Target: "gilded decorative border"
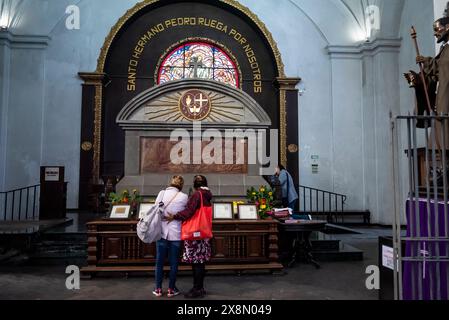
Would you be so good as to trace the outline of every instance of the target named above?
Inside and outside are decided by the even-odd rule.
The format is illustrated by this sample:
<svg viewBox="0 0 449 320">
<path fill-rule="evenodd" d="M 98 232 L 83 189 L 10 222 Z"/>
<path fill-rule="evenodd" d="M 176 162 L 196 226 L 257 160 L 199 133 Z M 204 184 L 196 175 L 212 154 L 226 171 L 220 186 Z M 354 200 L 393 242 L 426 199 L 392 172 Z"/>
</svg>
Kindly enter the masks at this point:
<svg viewBox="0 0 449 320">
<path fill-rule="evenodd" d="M 99 182 L 100 174 L 100 165 L 101 143 L 102 112 L 103 85 L 104 73 L 79 73 L 79 75 L 84 81 L 85 85 L 95 86 L 94 109 L 94 125 L 93 158 L 93 167 L 92 169 L 93 183 L 96 184 Z"/>
<path fill-rule="evenodd" d="M 280 93 L 280 158 L 281 164 L 285 167 L 287 167 L 287 121 L 286 98 L 286 92 L 285 90 L 281 88 Z"/>
<path fill-rule="evenodd" d="M 106 38 L 98 59 L 96 71 L 100 73 L 104 71 L 106 58 L 111 45 L 118 33 L 130 18 L 142 9 L 161 0 L 145 0 L 137 4 L 125 13 L 112 28 L 110 32 Z M 248 8 L 244 6 L 235 0 L 218 0 L 236 9 L 244 14 L 254 23 L 255 23 L 263 34 L 270 45 L 276 60 L 279 77 L 285 77 L 284 66 L 281 55 L 276 42 L 275 42 L 273 37 L 263 22 Z"/>
<path fill-rule="evenodd" d="M 195 41 L 209 43 L 214 45 L 218 47 L 224 51 L 233 61 L 237 68 L 239 76 L 239 88 L 241 89 L 243 84 L 243 80 L 242 73 L 240 65 L 238 61 L 230 50 L 225 46 L 219 42 L 208 38 L 198 37 L 190 37 L 179 41 L 173 44 L 166 50 L 164 52 L 158 62 L 155 70 L 154 77 L 156 83 L 157 81 L 160 67 L 164 60 L 170 52 L 172 52 L 175 48 L 180 46 L 186 43 Z"/>
<path fill-rule="evenodd" d="M 94 146 L 93 165 L 93 174 L 94 184 L 98 184 L 100 176 L 100 166 L 101 144 L 101 136 L 102 114 L 102 104 L 103 86 L 101 82 L 95 85 L 95 99 L 94 132 L 94 141 L 93 148 Z"/>
<path fill-rule="evenodd" d="M 271 33 L 267 28 L 265 24 L 260 20 L 258 16 L 251 11 L 248 7 L 244 6 L 235 0 L 220 0 L 220 1 L 229 5 L 233 7 L 243 13 L 254 22 L 263 34 L 270 45 L 276 60 L 278 71 L 279 77 L 285 77 L 284 65 L 282 59 L 281 55 L 276 42 L 273 37 Z"/>
<path fill-rule="evenodd" d="M 126 12 L 118 21 L 112 28 L 109 33 L 105 40 L 103 47 L 101 48 L 100 55 L 97 62 L 97 67 L 96 72 L 104 72 L 105 63 L 106 61 L 107 55 L 112 44 L 115 38 L 119 32 L 127 22 L 131 18 L 138 12 L 144 8 L 161 0 L 145 0 L 138 3 L 133 7 Z"/>
<path fill-rule="evenodd" d="M 287 168 L 287 150 L 289 149 L 287 146 L 287 106 L 286 95 L 287 91 L 297 91 L 296 86 L 303 80 L 300 78 L 286 78 L 278 77 L 277 80 L 280 90 L 280 150 L 281 164 Z"/>
</svg>

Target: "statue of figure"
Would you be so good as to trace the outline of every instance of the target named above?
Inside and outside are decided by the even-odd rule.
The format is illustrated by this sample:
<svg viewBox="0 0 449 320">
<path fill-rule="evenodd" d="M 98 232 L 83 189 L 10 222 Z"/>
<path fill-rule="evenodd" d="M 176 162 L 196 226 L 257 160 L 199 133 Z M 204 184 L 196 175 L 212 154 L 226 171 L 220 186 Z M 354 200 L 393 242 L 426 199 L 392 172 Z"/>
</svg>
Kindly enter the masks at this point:
<svg viewBox="0 0 449 320">
<path fill-rule="evenodd" d="M 448 10 L 446 10 L 446 16 L 434 22 L 434 34 L 438 42 L 442 44 L 439 54 L 434 58 L 429 57 L 417 56 L 416 62 L 423 64 L 424 73 L 432 111 L 439 115 L 442 114 L 449 115 L 449 48 L 447 44 L 449 37 L 449 16 L 447 16 Z M 423 115 L 428 110 L 427 101 L 424 92 L 424 86 L 421 79 L 420 74 L 411 71 L 404 75 L 410 86 L 415 88 L 417 107 L 417 115 Z M 441 124 L 438 120 L 436 123 L 436 139 L 439 148 L 442 148 L 441 141 Z M 449 149 L 449 123 L 446 129 L 446 149 Z M 417 126 L 420 128 L 426 127 L 424 121 L 420 121 Z M 448 7 L 449 10 L 449 2 Z"/>
<path fill-rule="evenodd" d="M 410 86 L 415 89 L 417 110 L 416 115 L 431 115 L 429 114 L 449 116 L 449 47 L 447 43 L 449 39 L 449 2 L 444 17 L 434 22 L 434 35 L 441 46 L 440 51 L 435 58 L 419 56 L 419 49 L 416 40 L 416 31 L 412 27 L 412 34 L 418 54 L 416 61 L 420 66 L 421 72 L 417 73 L 412 71 L 404 75 Z M 444 152 L 448 155 L 449 147 L 449 120 L 437 119 L 434 123 L 434 130 L 430 130 L 429 142 L 427 146 L 430 150 L 434 148 L 440 154 Z M 444 168 L 441 155 L 435 168 L 431 165 L 428 179 L 431 185 L 433 184 L 432 171 L 436 173 L 436 182 L 439 187 L 443 185 Z M 418 128 L 431 128 L 431 121 L 420 120 L 416 123 Z M 425 134 L 428 134 L 428 129 Z"/>
</svg>

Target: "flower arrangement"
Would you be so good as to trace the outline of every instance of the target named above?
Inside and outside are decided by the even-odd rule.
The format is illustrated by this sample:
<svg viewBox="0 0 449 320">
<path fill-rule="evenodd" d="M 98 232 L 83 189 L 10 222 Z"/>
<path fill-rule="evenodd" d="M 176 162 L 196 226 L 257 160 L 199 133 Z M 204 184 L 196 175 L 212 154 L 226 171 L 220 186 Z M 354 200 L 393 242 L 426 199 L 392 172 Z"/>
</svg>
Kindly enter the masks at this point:
<svg viewBox="0 0 449 320">
<path fill-rule="evenodd" d="M 239 205 L 243 205 L 246 203 L 243 201 L 233 201 L 233 213 L 236 214 L 238 213 L 238 207 Z"/>
<path fill-rule="evenodd" d="M 258 191 L 253 187 L 247 190 L 247 199 L 255 203 L 258 208 L 258 213 L 261 219 L 265 219 L 269 217 L 271 212 L 273 208 L 273 201 L 274 199 L 273 194 L 274 196 L 273 190 L 265 186 L 261 186 Z"/>
<path fill-rule="evenodd" d="M 113 192 L 112 191 L 109 195 L 109 200 L 111 201 L 112 205 L 118 205 L 122 204 L 131 205 L 131 210 L 135 213 L 137 210 L 138 205 L 142 202 L 142 198 L 139 193 L 137 189 L 134 189 L 131 194 L 130 194 L 128 190 L 124 190 L 121 194 Z"/>
</svg>

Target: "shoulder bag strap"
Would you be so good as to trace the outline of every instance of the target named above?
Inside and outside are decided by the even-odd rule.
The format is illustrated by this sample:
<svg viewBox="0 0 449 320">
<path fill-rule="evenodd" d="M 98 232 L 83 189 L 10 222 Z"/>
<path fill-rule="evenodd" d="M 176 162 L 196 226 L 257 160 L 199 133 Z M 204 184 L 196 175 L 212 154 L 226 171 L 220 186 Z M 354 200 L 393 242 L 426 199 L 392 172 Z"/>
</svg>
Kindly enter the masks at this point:
<svg viewBox="0 0 449 320">
<path fill-rule="evenodd" d="M 170 201 L 166 206 L 165 204 L 165 209 L 172 203 L 179 194 L 181 192 L 178 191 L 175 195 Z"/>
<path fill-rule="evenodd" d="M 203 199 L 202 192 L 199 190 L 198 192 L 200 193 L 200 197 L 201 201 L 200 208 L 204 207 L 203 206 Z"/>
<path fill-rule="evenodd" d="M 165 205 L 163 201 L 164 199 L 166 189 L 165 191 L 164 189 L 160 202 L 159 203 L 159 207 L 163 207 Z"/>
</svg>

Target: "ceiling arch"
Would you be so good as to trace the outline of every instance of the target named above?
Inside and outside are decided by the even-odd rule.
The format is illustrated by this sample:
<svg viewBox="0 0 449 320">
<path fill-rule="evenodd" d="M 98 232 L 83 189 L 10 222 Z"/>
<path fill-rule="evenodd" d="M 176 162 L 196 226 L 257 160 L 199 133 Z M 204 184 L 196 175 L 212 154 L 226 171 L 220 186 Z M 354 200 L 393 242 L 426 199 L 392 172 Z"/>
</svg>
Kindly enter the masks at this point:
<svg viewBox="0 0 449 320">
<path fill-rule="evenodd" d="M 295 9 L 299 14 L 304 15 L 309 19 L 326 42 L 330 44 L 349 44 L 363 40 L 366 35 L 365 19 L 364 14 L 366 7 L 370 5 L 378 5 L 381 11 L 381 29 L 378 35 L 386 37 L 396 37 L 399 32 L 400 18 L 404 0 L 285 0 L 281 1 Z M 37 1 L 33 0 L 0 0 L 0 22 L 7 25 L 13 33 L 31 35 L 50 35 L 52 31 L 58 24 L 63 22 L 66 15 L 65 10 L 69 5 L 80 4 L 86 0 L 60 0 L 56 1 L 46 0 Z M 122 10 L 123 6 L 130 7 L 140 2 L 139 0 L 125 0 L 118 4 L 104 0 L 110 6 L 117 7 L 117 10 Z M 249 6 L 252 1 L 242 0 L 240 2 Z M 111 16 L 111 24 L 115 23 L 115 18 Z"/>
</svg>

